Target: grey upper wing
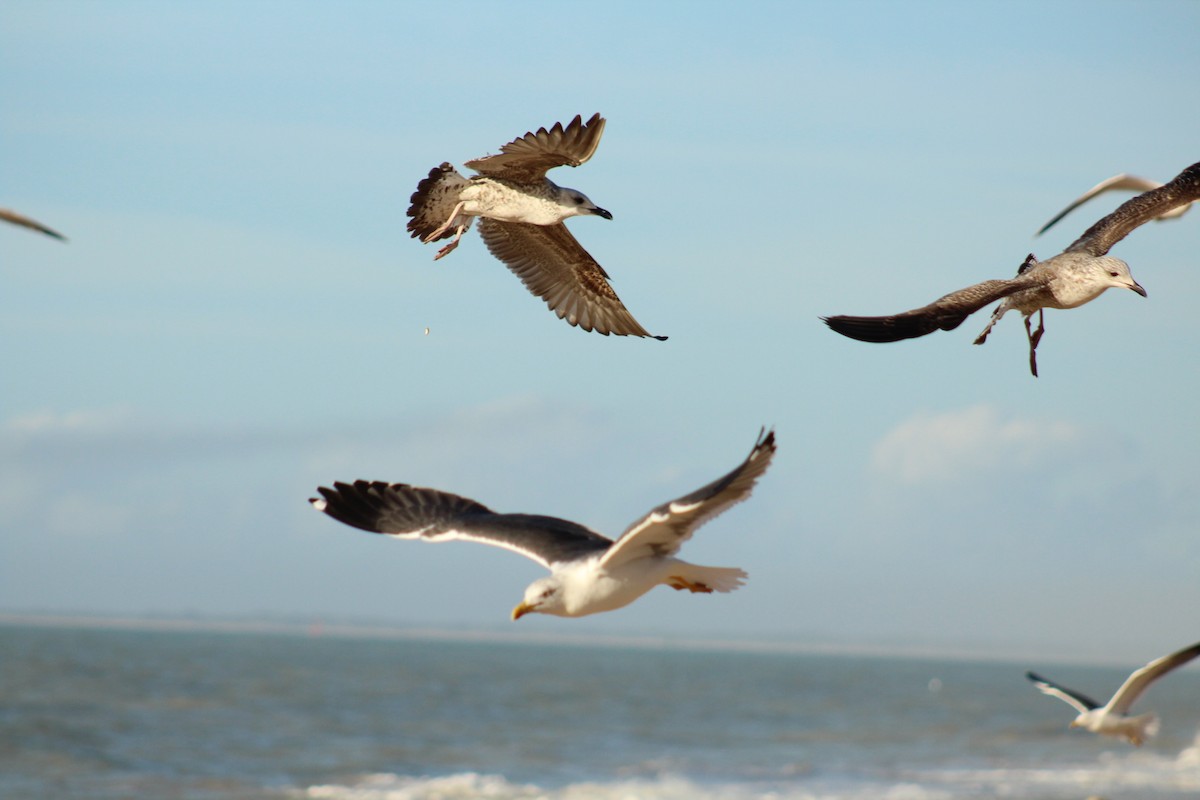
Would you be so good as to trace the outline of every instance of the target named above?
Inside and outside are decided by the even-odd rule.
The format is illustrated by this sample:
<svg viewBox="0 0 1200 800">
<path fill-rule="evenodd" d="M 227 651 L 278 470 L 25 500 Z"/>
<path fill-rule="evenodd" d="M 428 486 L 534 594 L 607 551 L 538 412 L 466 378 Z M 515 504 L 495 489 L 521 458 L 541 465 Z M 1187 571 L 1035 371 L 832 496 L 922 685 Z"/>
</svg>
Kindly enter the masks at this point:
<svg viewBox="0 0 1200 800">
<path fill-rule="evenodd" d="M 398 483 L 358 480 L 351 484 L 336 482 L 333 488 L 318 487 L 321 498 L 311 498 L 310 503 L 318 510 L 350 526 L 391 536 L 436 542 L 460 539 L 499 546 L 524 555 L 549 568 L 554 564 L 605 550 L 612 545 L 611 540 L 573 522 L 551 517 L 517 514 L 497 514 L 475 501 L 443 491 Z"/>
<path fill-rule="evenodd" d="M 1087 696 L 1052 682 L 1030 671 L 1026 673 L 1027 679 L 1033 682 L 1043 693 L 1057 698 L 1069 704 L 1081 713 L 1097 708 L 1101 705 L 1091 698 Z"/>
<path fill-rule="evenodd" d="M 1082 236 L 1066 248 L 1066 252 L 1083 252 L 1096 256 L 1102 256 L 1137 227 L 1177 207 L 1200 199 L 1200 162 L 1188 167 L 1167 184 L 1137 196 L 1126 202 L 1090 227 Z"/>
<path fill-rule="evenodd" d="M 920 337 L 938 330 L 952 330 L 958 327 L 967 317 L 987 305 L 1017 292 L 1043 284 L 1052 277 L 1042 272 L 1024 272 L 1015 278 L 1006 280 L 989 280 L 946 295 L 923 307 L 890 316 L 869 317 L 840 315 L 821 318 L 831 329 L 845 336 L 862 341 L 880 343 Z"/>
<path fill-rule="evenodd" d="M 591 158 L 598 146 L 606 121 L 597 112 L 584 124 L 578 114 L 565 128 L 558 122 L 548 130 L 544 127 L 535 132 L 531 132 L 501 147 L 500 153 L 465 162 L 465 166 L 486 175 L 521 182 L 531 182 L 543 178 L 549 169 L 560 166 L 578 166 Z"/>
<path fill-rule="evenodd" d="M 479 232 L 489 251 L 511 269 L 532 293 L 544 299 L 557 316 L 588 331 L 594 330 L 602 334 L 651 336 L 631 315 L 610 285 L 605 271 L 576 240 L 562 223 L 547 226 L 499 221 L 487 218 L 479 218 Z M 661 341 L 665 336 L 653 336 Z"/>
<path fill-rule="evenodd" d="M 1039 236 L 1060 221 L 1073 210 L 1097 196 L 1107 191 L 1124 190 L 1143 192 L 1155 189 L 1163 185 L 1159 182 L 1129 174 L 1123 173 L 1105 180 L 1094 186 L 1074 201 L 1044 225 L 1035 235 Z"/>
<path fill-rule="evenodd" d="M 57 239 L 65 241 L 67 238 L 60 233 L 30 218 L 9 209 L 0 209 L 0 219 L 16 225 L 24 227 L 39 232 Z"/>
<path fill-rule="evenodd" d="M 1189 647 L 1156 660 L 1137 670 L 1130 675 L 1109 701 L 1110 708 L 1117 713 L 1125 714 L 1137 699 L 1151 683 L 1173 670 L 1200 656 L 1200 642 Z"/>
<path fill-rule="evenodd" d="M 755 484 L 769 466 L 776 450 L 774 430 L 760 434 L 755 446 L 742 464 L 724 476 L 689 494 L 659 506 L 626 530 L 602 559 L 601 565 L 612 566 L 642 557 L 671 555 L 703 524 L 749 496 Z"/>
</svg>

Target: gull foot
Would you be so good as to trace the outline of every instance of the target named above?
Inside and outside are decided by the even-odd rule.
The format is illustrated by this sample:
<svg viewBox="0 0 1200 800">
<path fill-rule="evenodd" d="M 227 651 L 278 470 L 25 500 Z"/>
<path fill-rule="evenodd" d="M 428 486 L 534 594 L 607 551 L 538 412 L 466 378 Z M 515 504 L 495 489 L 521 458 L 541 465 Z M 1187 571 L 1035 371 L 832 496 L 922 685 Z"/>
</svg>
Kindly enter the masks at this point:
<svg viewBox="0 0 1200 800">
<path fill-rule="evenodd" d="M 694 583 L 678 576 L 672 576 L 667 584 L 677 591 L 686 589 L 694 593 L 712 593 L 714 589 L 703 583 Z"/>
</svg>

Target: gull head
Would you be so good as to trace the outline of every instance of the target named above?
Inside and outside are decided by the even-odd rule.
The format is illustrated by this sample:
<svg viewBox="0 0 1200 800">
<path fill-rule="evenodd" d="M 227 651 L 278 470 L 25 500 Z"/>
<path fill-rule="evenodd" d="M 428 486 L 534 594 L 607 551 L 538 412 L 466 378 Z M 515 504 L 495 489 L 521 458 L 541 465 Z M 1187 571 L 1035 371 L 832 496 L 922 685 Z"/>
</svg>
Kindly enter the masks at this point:
<svg viewBox="0 0 1200 800">
<path fill-rule="evenodd" d="M 598 206 L 584 194 L 576 190 L 560 187 L 556 187 L 558 191 L 557 203 L 566 211 L 565 216 L 588 215 L 596 215 L 608 220 L 612 220 L 612 213 Z"/>
<path fill-rule="evenodd" d="M 562 595 L 562 586 L 560 582 L 555 576 L 551 575 L 533 582 L 526 589 L 523 600 L 512 610 L 512 617 L 514 621 L 529 613 L 543 613 L 561 616 L 566 616 Z"/>
<path fill-rule="evenodd" d="M 1146 290 L 1133 279 L 1128 264 L 1120 259 L 1106 256 L 1097 259 L 1097 266 L 1104 271 L 1108 282 L 1108 286 L 1116 288 L 1124 288 L 1129 289 L 1144 297 L 1148 296 Z"/>
</svg>

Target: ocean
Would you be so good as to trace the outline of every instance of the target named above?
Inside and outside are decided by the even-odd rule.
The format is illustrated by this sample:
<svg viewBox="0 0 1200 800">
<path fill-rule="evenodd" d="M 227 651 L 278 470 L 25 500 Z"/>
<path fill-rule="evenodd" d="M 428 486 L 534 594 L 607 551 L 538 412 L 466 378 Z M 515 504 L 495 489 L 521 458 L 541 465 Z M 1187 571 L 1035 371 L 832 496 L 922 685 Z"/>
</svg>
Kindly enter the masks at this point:
<svg viewBox="0 0 1200 800">
<path fill-rule="evenodd" d="M 201 798 L 205 800 L 264 798 L 343 798 L 357 800 L 450 800 L 458 798 L 593 799 L 943 800 L 969 798 L 1180 800 L 1200 797 L 1200 671 L 1186 667 L 1153 687 L 1134 710 L 1155 709 L 1163 716 L 1162 733 L 1143 748 L 1067 728 L 1074 714 L 1064 703 L 1038 694 L 1022 675 L 1029 665 L 1085 692 L 1106 697 L 1126 678 L 1128 668 L 900 659 L 675 646 L 601 646 L 293 633 L 133 630 L 87 627 L 0 625 L 0 798 Z"/>
</svg>

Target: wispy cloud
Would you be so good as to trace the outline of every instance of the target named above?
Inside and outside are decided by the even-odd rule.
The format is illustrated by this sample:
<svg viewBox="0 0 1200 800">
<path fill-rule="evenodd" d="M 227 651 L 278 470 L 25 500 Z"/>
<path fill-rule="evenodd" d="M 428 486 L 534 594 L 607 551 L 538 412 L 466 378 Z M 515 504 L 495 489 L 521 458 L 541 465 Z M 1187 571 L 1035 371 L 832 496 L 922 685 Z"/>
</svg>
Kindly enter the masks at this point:
<svg viewBox="0 0 1200 800">
<path fill-rule="evenodd" d="M 1080 441 L 1083 433 L 1075 423 L 1059 419 L 1042 420 L 1027 418 L 1003 419 L 995 408 L 989 405 L 978 405 L 966 409 L 937 413 L 921 412 L 898 425 L 883 437 L 871 452 L 871 467 L 877 473 L 909 486 L 954 482 L 966 476 L 989 470 L 997 464 L 1006 464 L 1009 468 L 1030 466 L 1046 453 Z"/>
</svg>

